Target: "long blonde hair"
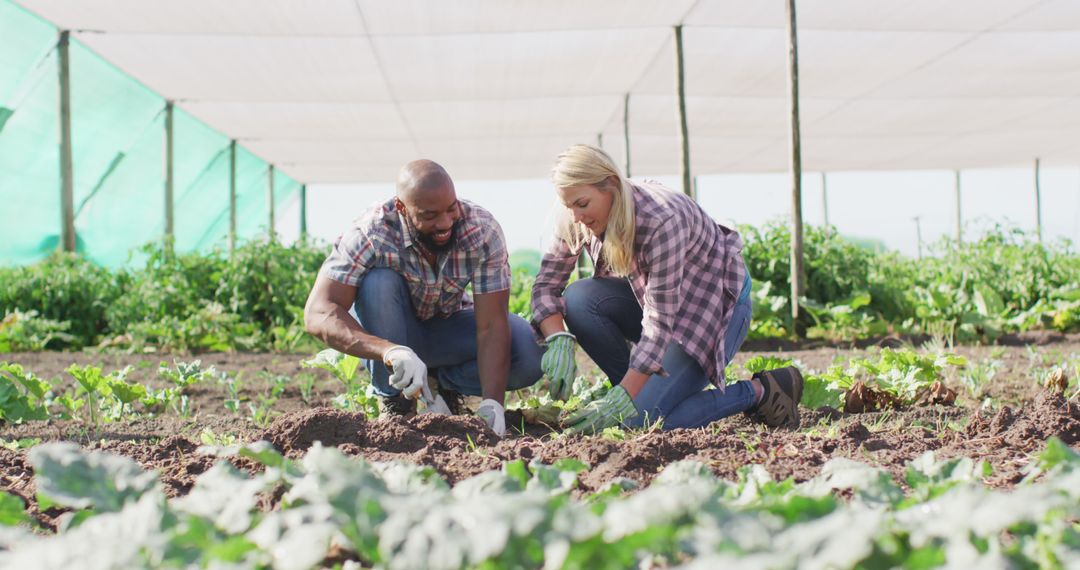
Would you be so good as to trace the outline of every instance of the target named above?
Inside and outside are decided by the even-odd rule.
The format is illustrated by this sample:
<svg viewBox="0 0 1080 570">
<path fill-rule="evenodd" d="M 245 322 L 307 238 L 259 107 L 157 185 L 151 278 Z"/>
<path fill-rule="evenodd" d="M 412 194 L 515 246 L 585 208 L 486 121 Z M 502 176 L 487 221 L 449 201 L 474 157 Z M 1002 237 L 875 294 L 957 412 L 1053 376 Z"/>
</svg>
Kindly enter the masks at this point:
<svg viewBox="0 0 1080 570">
<path fill-rule="evenodd" d="M 628 180 L 621 176 L 613 160 L 601 149 L 590 145 L 578 144 L 568 148 L 558 156 L 552 174 L 553 184 L 559 189 L 585 185 L 593 185 L 603 192 L 614 193 L 604 237 L 601 255 L 612 273 L 623 277 L 629 275 L 633 264 L 633 250 L 635 234 L 635 212 L 632 187 Z M 556 232 L 572 249 L 579 250 L 589 240 L 589 231 L 583 224 L 575 223 L 571 211 L 563 208 L 558 219 Z M 616 185 L 609 182 L 611 176 L 616 180 Z"/>
</svg>

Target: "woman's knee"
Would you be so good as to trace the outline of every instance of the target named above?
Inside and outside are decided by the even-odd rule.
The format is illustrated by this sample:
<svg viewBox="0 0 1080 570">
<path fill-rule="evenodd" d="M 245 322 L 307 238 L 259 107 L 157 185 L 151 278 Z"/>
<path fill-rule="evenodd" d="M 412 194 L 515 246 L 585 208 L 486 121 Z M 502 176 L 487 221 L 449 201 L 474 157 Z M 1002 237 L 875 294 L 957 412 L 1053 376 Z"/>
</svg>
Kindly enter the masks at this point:
<svg viewBox="0 0 1080 570">
<path fill-rule="evenodd" d="M 563 293 L 563 298 L 566 304 L 567 313 L 577 313 L 587 311 L 598 293 L 599 288 L 596 279 L 592 278 L 578 280 L 566 287 Z"/>
</svg>

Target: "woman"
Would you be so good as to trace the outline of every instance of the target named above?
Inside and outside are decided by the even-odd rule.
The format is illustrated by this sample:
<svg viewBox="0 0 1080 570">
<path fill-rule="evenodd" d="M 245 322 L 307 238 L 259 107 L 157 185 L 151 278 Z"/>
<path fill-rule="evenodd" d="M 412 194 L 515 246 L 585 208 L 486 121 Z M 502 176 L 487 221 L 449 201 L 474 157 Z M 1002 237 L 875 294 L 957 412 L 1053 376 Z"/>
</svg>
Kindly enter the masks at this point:
<svg viewBox="0 0 1080 570">
<path fill-rule="evenodd" d="M 599 148 L 576 144 L 559 155 L 552 178 L 564 208 L 552 245 L 544 256 L 532 292 L 534 322 L 549 344 L 541 366 L 550 379 L 552 397 L 567 399 L 575 376 L 574 351 L 578 342 L 615 386 L 604 398 L 590 403 L 562 420 L 567 431 L 593 433 L 612 426 L 640 427 L 662 419 L 664 429 L 699 427 L 738 412 L 752 412 L 769 426 L 797 426 L 803 379 L 795 367 L 770 371 L 725 387 L 724 369 L 744 341 L 751 317 L 750 279 L 741 255 L 742 243 L 737 233 L 714 222 L 691 198 L 654 183 L 634 183 L 622 177 L 611 158 Z M 581 250 L 586 248 L 596 267 L 594 277 L 566 285 Z M 718 390 L 704 390 L 712 382 Z"/>
</svg>

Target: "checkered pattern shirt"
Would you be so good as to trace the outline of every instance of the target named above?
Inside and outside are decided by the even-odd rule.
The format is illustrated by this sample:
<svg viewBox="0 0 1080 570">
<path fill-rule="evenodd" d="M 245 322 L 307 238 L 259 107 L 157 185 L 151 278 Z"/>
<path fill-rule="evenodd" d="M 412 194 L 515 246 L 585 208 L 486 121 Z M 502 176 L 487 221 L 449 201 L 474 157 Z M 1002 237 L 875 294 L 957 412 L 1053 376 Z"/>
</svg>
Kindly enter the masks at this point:
<svg viewBox="0 0 1080 570">
<path fill-rule="evenodd" d="M 471 282 L 476 295 L 510 289 L 511 277 L 505 240 L 501 227 L 488 211 L 467 201 L 460 201 L 463 213 L 454 230 L 454 244 L 448 252 L 439 255 L 436 262 L 437 270 L 423 258 L 403 217 L 395 208 L 395 200 L 375 205 L 355 220 L 350 228 L 336 240 L 332 251 L 322 266 L 320 273 L 335 281 L 358 288 L 367 271 L 374 268 L 391 268 L 401 274 L 407 283 L 418 319 L 443 318 L 473 305 L 465 289 Z"/>
<path fill-rule="evenodd" d="M 743 245 L 738 233 L 717 223 L 692 199 L 654 182 L 633 183 L 636 228 L 632 269 L 628 279 L 643 312 L 641 340 L 631 350 L 630 367 L 643 373 L 666 375 L 661 362 L 669 343 L 677 342 L 698 362 L 714 384 L 724 388 L 725 332 L 747 274 L 741 252 Z M 556 236 L 543 258 L 532 292 L 534 325 L 555 313 L 566 314 L 562 293 L 575 266 L 580 251 L 573 251 L 565 241 Z M 597 276 L 612 276 L 600 256 L 602 241 L 591 234 L 584 247 L 594 262 Z"/>
</svg>

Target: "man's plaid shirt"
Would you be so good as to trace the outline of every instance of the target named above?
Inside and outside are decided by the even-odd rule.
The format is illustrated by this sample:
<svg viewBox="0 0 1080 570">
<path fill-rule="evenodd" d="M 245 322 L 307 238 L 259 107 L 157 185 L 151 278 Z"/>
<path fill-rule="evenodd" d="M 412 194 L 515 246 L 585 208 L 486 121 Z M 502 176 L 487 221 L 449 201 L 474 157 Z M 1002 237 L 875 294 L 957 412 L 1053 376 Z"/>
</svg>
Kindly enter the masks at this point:
<svg viewBox="0 0 1080 570">
<path fill-rule="evenodd" d="M 358 287 L 367 271 L 376 268 L 390 268 L 401 274 L 407 283 L 418 319 L 443 318 L 473 305 L 465 290 L 471 281 L 474 293 L 483 294 L 510 289 L 511 281 L 507 250 L 501 227 L 488 211 L 467 201 L 460 201 L 463 215 L 455 226 L 453 247 L 437 257 L 438 272 L 423 258 L 403 217 L 395 208 L 395 199 L 375 205 L 359 217 L 347 231 L 336 240 L 333 250 L 322 266 L 320 272 L 336 282 Z"/>
<path fill-rule="evenodd" d="M 637 299 L 643 308 L 642 337 L 631 352 L 630 367 L 647 374 L 667 375 L 661 366 L 669 342 L 677 342 L 698 362 L 715 385 L 724 388 L 725 332 L 747 274 L 741 252 L 743 245 L 738 233 L 717 223 L 690 198 L 654 182 L 632 183 L 635 208 L 635 238 L 632 270 L 628 278 Z M 561 295 L 575 266 L 579 251 L 574 251 L 557 235 L 542 259 L 541 267 L 531 292 L 535 325 L 554 313 L 565 313 L 565 302 Z M 602 259 L 598 261 L 603 241 L 590 235 L 585 247 L 593 261 L 598 277 L 612 277 Z"/>
</svg>

